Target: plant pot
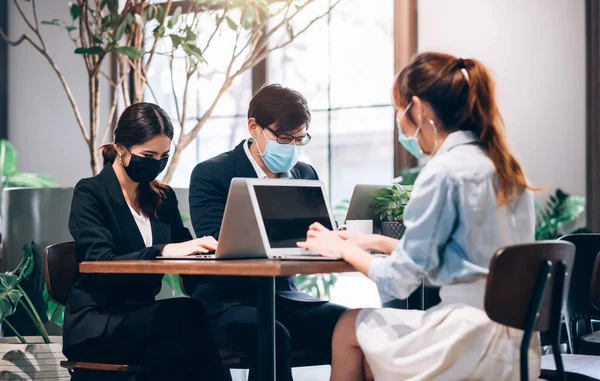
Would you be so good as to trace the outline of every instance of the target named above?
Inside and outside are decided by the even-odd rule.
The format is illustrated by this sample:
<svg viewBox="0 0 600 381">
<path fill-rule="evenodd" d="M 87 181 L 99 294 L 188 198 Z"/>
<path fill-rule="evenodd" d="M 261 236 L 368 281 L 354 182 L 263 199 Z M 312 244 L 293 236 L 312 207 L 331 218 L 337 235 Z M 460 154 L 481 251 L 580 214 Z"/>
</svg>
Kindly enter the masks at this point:
<svg viewBox="0 0 600 381">
<path fill-rule="evenodd" d="M 381 221 L 381 229 L 382 235 L 397 239 L 401 238 L 404 232 L 405 228 L 403 221 Z"/>
<path fill-rule="evenodd" d="M 29 344 L 22 344 L 15 338 L 0 337 L 0 380 L 11 380 L 43 381 L 47 380 L 58 381 L 66 381 L 71 378 L 67 370 L 60 367 L 60 361 L 64 361 L 65 357 L 62 353 L 62 341 L 60 336 L 51 336 L 51 344 L 43 344 L 40 337 L 25 337 Z"/>
<path fill-rule="evenodd" d="M 14 269 L 23 257 L 23 246 L 30 241 L 35 241 L 37 254 L 35 260 L 35 268 L 29 279 L 23 281 L 21 285 L 30 298 L 45 323 L 46 321 L 46 303 L 43 298 L 44 282 L 42 256 L 44 249 L 48 245 L 72 240 L 68 227 L 68 221 L 73 188 L 13 188 L 3 190 L 2 209 L 3 216 L 2 225 L 3 250 L 0 270 L 4 272 Z M 11 324 L 23 335 L 37 335 L 37 330 L 23 309 L 18 307 L 16 313 L 8 318 Z M 60 329 L 54 329 L 52 333 L 60 335 Z"/>
</svg>

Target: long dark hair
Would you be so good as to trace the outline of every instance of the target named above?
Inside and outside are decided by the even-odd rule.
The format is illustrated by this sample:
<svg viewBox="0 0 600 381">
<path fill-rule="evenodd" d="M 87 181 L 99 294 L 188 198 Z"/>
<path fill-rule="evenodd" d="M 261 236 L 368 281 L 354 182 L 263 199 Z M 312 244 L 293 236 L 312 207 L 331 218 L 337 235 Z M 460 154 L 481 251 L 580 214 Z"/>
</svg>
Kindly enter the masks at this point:
<svg viewBox="0 0 600 381">
<path fill-rule="evenodd" d="M 169 139 L 173 139 L 173 126 L 167 113 L 156 104 L 142 102 L 140 103 L 132 104 L 123 111 L 114 130 L 114 144 L 107 144 L 101 147 L 103 157 L 104 161 L 104 165 L 111 164 L 115 161 L 118 155 L 115 147 L 116 143 L 122 145 L 128 149 L 135 145 L 142 144 L 160 135 L 166 135 Z M 138 202 L 140 208 L 146 216 L 157 218 L 157 211 L 166 198 L 167 185 L 161 183 L 157 180 L 154 180 L 149 183 L 140 183 L 137 190 Z"/>
<path fill-rule="evenodd" d="M 405 108 L 414 95 L 429 103 L 448 130 L 458 130 L 473 131 L 479 139 L 480 145 L 486 150 L 496 169 L 498 180 L 498 201 L 500 205 L 517 195 L 524 188 L 535 190 L 527 182 L 520 164 L 510 151 L 505 134 L 504 124 L 495 99 L 495 84 L 486 67 L 480 62 L 474 59 L 463 59 L 447 54 L 427 52 L 418 55 L 398 75 L 394 83 L 393 94 L 394 105 L 398 108 Z M 408 117 L 414 122 L 412 115 L 408 113 Z"/>
</svg>

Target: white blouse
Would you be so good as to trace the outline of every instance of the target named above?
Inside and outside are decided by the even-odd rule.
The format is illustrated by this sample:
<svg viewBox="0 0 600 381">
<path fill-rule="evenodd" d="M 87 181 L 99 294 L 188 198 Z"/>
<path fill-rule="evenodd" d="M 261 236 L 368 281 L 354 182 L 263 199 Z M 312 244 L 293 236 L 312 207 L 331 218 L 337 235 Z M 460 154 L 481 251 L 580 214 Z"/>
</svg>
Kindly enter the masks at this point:
<svg viewBox="0 0 600 381">
<path fill-rule="evenodd" d="M 152 246 L 153 240 L 152 234 L 151 223 L 148 217 L 142 214 L 138 214 L 129 204 L 127 204 L 132 214 L 137 225 L 144 242 L 147 248 L 148 247 Z"/>
</svg>

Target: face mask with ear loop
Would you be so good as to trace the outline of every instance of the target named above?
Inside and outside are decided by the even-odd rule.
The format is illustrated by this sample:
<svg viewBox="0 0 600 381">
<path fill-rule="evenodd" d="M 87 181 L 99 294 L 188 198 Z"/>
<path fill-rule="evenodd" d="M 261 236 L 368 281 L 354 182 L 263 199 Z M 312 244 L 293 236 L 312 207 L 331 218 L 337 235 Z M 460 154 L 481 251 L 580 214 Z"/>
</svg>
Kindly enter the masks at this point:
<svg viewBox="0 0 600 381">
<path fill-rule="evenodd" d="M 409 110 L 413 103 L 412 100 L 405 109 L 401 116 L 397 119 L 398 127 L 398 140 L 405 149 L 416 158 L 420 159 L 426 156 L 430 156 L 434 155 L 437 150 L 437 129 L 432 119 L 428 119 L 429 123 L 432 125 L 434 134 L 434 147 L 431 154 L 426 155 L 423 151 L 421 147 L 417 137 L 422 128 L 423 122 L 420 123 L 412 137 L 407 136 L 403 131 L 401 127 L 401 122 Z"/>
</svg>

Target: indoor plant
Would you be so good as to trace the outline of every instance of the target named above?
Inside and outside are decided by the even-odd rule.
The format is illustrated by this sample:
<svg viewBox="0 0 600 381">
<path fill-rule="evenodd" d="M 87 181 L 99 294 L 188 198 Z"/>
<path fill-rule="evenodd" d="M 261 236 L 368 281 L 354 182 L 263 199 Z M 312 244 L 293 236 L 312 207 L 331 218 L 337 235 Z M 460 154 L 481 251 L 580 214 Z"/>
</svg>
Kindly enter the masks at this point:
<svg viewBox="0 0 600 381">
<path fill-rule="evenodd" d="M 536 203 L 536 213 L 535 240 L 551 240 L 559 238 L 563 235 L 578 232 L 583 232 L 587 229 L 577 229 L 577 220 L 585 212 L 585 198 L 580 196 L 571 195 L 558 188 L 554 194 L 550 196 L 543 208 Z"/>
<path fill-rule="evenodd" d="M 2 172 L 2 181 L 0 185 L 0 199 L 2 203 L 2 210 L 0 217 L 4 218 L 1 238 L 2 248 L 2 267 L 3 271 L 21 266 L 23 258 L 22 246 L 33 239 L 39 242 L 39 229 L 37 225 L 51 225 L 58 220 L 58 216 L 50 213 L 49 218 L 52 222 L 42 221 L 44 216 L 39 207 L 43 198 L 41 194 L 51 188 L 53 192 L 65 192 L 55 187 L 55 182 L 47 176 L 17 171 L 17 152 L 14 146 L 7 140 L 3 139 L 0 143 L 0 168 Z M 41 263 L 41 256 L 36 254 L 35 248 L 31 246 L 34 265 L 28 277 L 19 282 L 19 286 L 27 295 L 29 300 L 42 317 L 47 310 L 51 316 L 49 320 L 61 325 L 61 309 L 49 302 L 46 294 Z M 20 305 L 15 313 L 11 314 L 10 321 L 19 331 L 25 334 L 34 334 L 38 331 L 33 323 L 28 318 L 28 312 Z M 58 333 L 57 327 L 47 327 L 51 331 Z M 58 199 L 54 199 L 54 204 L 58 204 Z"/>
<path fill-rule="evenodd" d="M 14 380 L 48 380 L 65 379 L 69 377 L 67 370 L 60 368 L 59 362 L 63 360 L 61 338 L 48 335 L 41 318 L 29 297 L 22 287 L 22 283 L 34 273 L 35 263 L 35 245 L 32 241 L 23 248 L 24 253 L 21 260 L 15 269 L 0 274 L 0 318 L 3 330 L 10 330 L 17 338 L 0 338 L 0 378 Z M 17 306 L 26 311 L 30 321 L 37 329 L 39 336 L 35 337 L 24 337 L 6 319 L 16 312 Z"/>
<path fill-rule="evenodd" d="M 27 26 L 28 32 L 18 36 L 9 36 L 0 28 L 0 37 L 11 46 L 18 46 L 24 43 L 31 45 L 50 66 L 58 78 L 74 114 L 76 124 L 88 148 L 92 172 L 96 175 L 100 171 L 102 162 L 98 147 L 108 141 L 119 103 L 125 106 L 142 101 L 145 96 L 154 103 L 154 93 L 148 82 L 153 62 L 163 59 L 169 68 L 176 113 L 173 117 L 177 130 L 164 180 L 167 184 L 171 179 L 183 150 L 193 142 L 225 93 L 239 76 L 261 62 L 272 52 L 287 46 L 320 19 L 327 17 L 340 0 L 330 2 L 330 6 L 315 18 L 301 19 L 307 7 L 317 1 L 221 0 L 156 1 L 146 0 L 80 0 L 62 3 L 69 8 L 69 19 L 39 20 L 35 0 L 13 0 L 14 6 Z M 88 99 L 76 99 L 60 66 L 47 46 L 42 29 L 46 26 L 63 28 L 68 37 L 65 42 L 74 44 L 74 53 L 80 56 L 88 77 Z M 223 75 L 217 91 L 203 110 L 192 111 L 188 99 L 199 85 L 201 77 L 208 77 L 206 67 Z M 111 87 L 112 101 L 106 116 L 100 113 L 101 81 L 106 81 Z M 217 44 L 221 49 L 225 43 L 230 53 L 225 63 L 204 59 Z M 213 39 L 228 30 L 233 31 L 233 39 L 214 43 Z M 106 72 L 112 56 L 115 67 L 110 74 Z M 83 103 L 88 107 L 89 120 L 84 120 Z M 280 40 L 271 39 L 273 35 L 286 37 Z M 172 70 L 184 66 L 185 70 Z"/>
<path fill-rule="evenodd" d="M 375 198 L 376 200 L 374 208 L 374 212 L 381 219 L 381 229 L 383 235 L 399 239 L 402 235 L 404 231 L 403 217 L 405 208 L 409 200 L 413 186 L 407 185 L 403 185 L 396 183 L 389 187 L 381 189 Z"/>
</svg>

